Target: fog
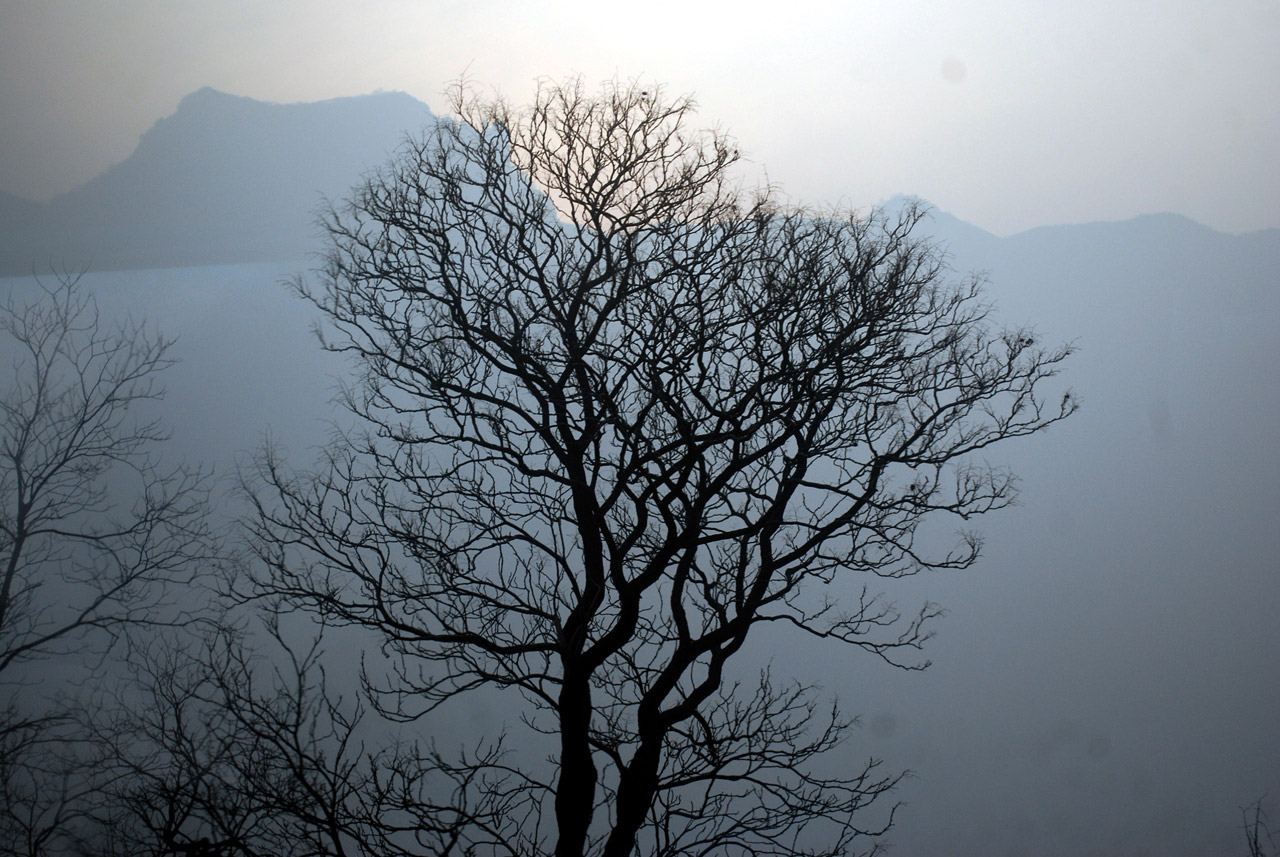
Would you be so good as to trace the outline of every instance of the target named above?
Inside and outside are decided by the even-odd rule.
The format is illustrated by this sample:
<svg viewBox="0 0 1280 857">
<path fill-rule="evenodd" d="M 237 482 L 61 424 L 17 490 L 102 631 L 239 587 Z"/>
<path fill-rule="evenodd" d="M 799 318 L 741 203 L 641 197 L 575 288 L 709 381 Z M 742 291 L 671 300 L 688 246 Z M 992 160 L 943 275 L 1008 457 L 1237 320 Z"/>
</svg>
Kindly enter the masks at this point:
<svg viewBox="0 0 1280 857">
<path fill-rule="evenodd" d="M 1280 649 L 1280 584 L 1274 559 L 1280 552 L 1280 455 L 1272 438 L 1280 413 L 1280 393 L 1274 380 L 1280 300 L 1271 276 L 1280 241 L 1225 236 L 1173 216 L 1041 231 L 999 240 L 939 213 L 930 228 L 950 249 L 954 270 L 986 269 L 998 317 L 1015 324 L 1037 319 L 1041 336 L 1078 343 L 1064 378 L 1084 401 L 1081 413 L 1042 436 L 1011 442 L 991 455 L 1021 476 L 1021 503 L 979 522 L 986 539 L 984 558 L 970 571 L 886 582 L 885 591 L 902 606 L 936 600 L 949 610 L 927 652 L 933 667 L 910 675 L 782 633 L 762 641 L 753 654 L 779 670 L 816 680 L 863 719 L 849 759 L 873 755 L 914 774 L 896 795 L 907 804 L 888 839 L 900 854 L 1240 854 L 1239 807 L 1280 788 L 1280 688 L 1274 680 L 1274 657 Z M 177 341 L 181 364 L 168 373 L 164 415 L 174 429 L 173 453 L 228 474 L 271 433 L 298 467 L 309 464 L 339 413 L 330 401 L 345 364 L 321 351 L 311 329 L 317 313 L 282 284 L 306 262 L 90 274 L 106 313 L 143 313 Z M 500 723 L 506 716 L 479 701 L 462 721 Z M 27 290 L 30 280 L 8 280 L 5 286 Z"/>
<path fill-rule="evenodd" d="M 866 206 L 913 192 L 939 207 L 925 228 L 947 249 L 953 276 L 984 272 L 997 323 L 1034 326 L 1042 341 L 1077 345 L 1060 378 L 1080 396 L 1081 411 L 1042 434 L 996 446 L 988 457 L 1019 475 L 1019 504 L 974 522 L 986 543 L 973 569 L 884 582 L 883 592 L 905 609 L 933 600 L 948 611 L 926 649 L 931 668 L 909 674 L 787 633 L 763 633 L 744 654 L 750 664 L 815 681 L 862 720 L 853 742 L 830 762 L 855 766 L 872 756 L 911 774 L 894 793 L 905 804 L 886 840 L 899 855 L 1245 855 L 1239 808 L 1260 798 L 1280 818 L 1280 445 L 1280 336 L 1280 168 L 1277 164 L 1280 14 L 1273 3 L 1076 4 L 1069 10 L 1019 4 L 791 4 L 785 17 L 666 3 L 613 12 L 562 2 L 317 5 L 166 3 L 131 0 L 98 6 L 0 5 L 0 230 L 0 261 L 12 271 L 53 263 L 131 267 L 85 274 L 107 317 L 141 316 L 178 341 L 160 413 L 174 433 L 163 455 L 214 469 L 218 515 L 236 517 L 235 473 L 269 438 L 295 467 L 308 467 L 345 415 L 333 399 L 348 366 L 317 343 L 318 312 L 283 284 L 315 263 L 297 250 L 321 191 L 332 195 L 384 157 L 401 116 L 420 116 L 422 105 L 402 95 L 384 97 L 404 113 L 334 120 L 332 138 L 306 124 L 272 126 L 275 142 L 307 138 L 338 166 L 321 180 L 300 167 L 274 185 L 246 169 L 239 186 L 217 171 L 227 164 L 283 164 L 289 151 L 237 161 L 263 134 L 245 122 L 223 134 L 194 112 L 149 137 L 156 151 L 203 140 L 180 159 L 128 160 L 141 134 L 180 105 L 234 100 L 202 86 L 273 102 L 309 101 L 386 90 L 409 92 L 443 115 L 446 83 L 464 74 L 522 103 L 537 79 L 584 71 L 591 80 L 638 75 L 699 96 L 701 122 L 728 128 L 743 144 L 750 179 L 768 178 L 796 202 Z M 486 696 L 459 708 L 434 734 L 449 740 L 504 723 L 510 716 Z M 60 234 L 39 218 L 65 211 L 94 222 L 93 240 L 53 258 Z M 147 244 L 146 211 L 177 234 L 198 223 L 191 251 Z M 242 193 L 281 197 L 211 237 L 205 225 L 234 211 Z M 35 294 L 30 277 L 0 278 L 0 293 Z M 344 121 L 368 131 L 357 146 L 338 134 Z M 154 267 L 237 258 L 256 263 Z M 190 164 L 214 165 L 193 182 Z"/>
</svg>

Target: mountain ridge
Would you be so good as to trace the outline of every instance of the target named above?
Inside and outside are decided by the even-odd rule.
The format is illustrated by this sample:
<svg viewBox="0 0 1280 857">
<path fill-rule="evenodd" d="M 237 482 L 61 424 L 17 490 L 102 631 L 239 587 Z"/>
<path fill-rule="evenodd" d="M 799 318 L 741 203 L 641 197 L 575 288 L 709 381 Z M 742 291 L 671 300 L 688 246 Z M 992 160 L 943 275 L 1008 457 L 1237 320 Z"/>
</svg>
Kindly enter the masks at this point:
<svg viewBox="0 0 1280 857">
<path fill-rule="evenodd" d="M 408 135 L 435 120 L 428 106 L 402 91 L 382 92 L 310 102 L 274 103 L 203 87 L 183 97 L 173 114 L 160 118 L 142 136 L 130 156 L 77 187 L 43 204 L 0 191 L 0 276 L 22 275 L 53 268 L 114 270 L 304 260 L 323 246 L 313 214 L 327 199 L 341 199 L 371 170 L 383 164 Z M 1006 236 L 996 235 L 926 203 L 931 213 L 923 230 L 947 246 L 981 257 L 997 248 L 1083 240 L 1130 241 L 1161 246 L 1218 244 L 1280 245 L 1280 229 L 1266 229 L 1240 235 L 1221 232 L 1177 213 L 1153 213 L 1124 220 L 1041 226 Z M 879 204 L 894 209 L 919 198 L 899 195 Z"/>
<path fill-rule="evenodd" d="M 428 107 L 405 93 L 393 92 L 292 104 L 274 104 L 205 87 L 185 97 L 174 112 L 148 128 L 129 157 L 44 206 L 16 197 L 0 199 L 0 275 L 25 274 L 48 266 L 113 270 L 304 259 L 319 246 L 313 214 L 326 198 L 344 197 L 366 172 L 384 162 L 406 136 L 434 120 Z"/>
</svg>

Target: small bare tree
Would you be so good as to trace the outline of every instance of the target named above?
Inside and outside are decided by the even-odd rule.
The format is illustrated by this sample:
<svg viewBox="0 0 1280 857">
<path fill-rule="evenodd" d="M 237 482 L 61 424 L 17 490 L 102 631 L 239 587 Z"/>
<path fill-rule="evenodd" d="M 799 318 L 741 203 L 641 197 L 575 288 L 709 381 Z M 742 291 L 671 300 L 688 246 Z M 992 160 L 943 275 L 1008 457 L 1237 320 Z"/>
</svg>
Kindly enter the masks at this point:
<svg viewBox="0 0 1280 857">
<path fill-rule="evenodd" d="M 246 644 L 243 631 L 224 624 L 200 638 L 156 637 L 134 651 L 128 677 L 102 696 L 102 714 L 90 720 L 93 742 L 100 752 L 103 784 L 93 797 L 84 852 L 101 857 L 184 855 L 270 857 L 299 854 L 387 853 L 368 848 L 369 819 L 383 815 L 362 802 L 379 791 L 367 776 L 373 760 L 355 734 L 363 713 L 329 691 L 316 640 L 300 649 L 286 640 L 274 616 L 269 616 L 256 650 Z"/>
<path fill-rule="evenodd" d="M 1275 838 L 1268 815 L 1263 806 L 1265 795 L 1252 804 L 1241 808 L 1243 827 L 1245 833 L 1248 850 L 1248 857 L 1268 857 L 1277 853 L 1275 846 Z"/>
<path fill-rule="evenodd" d="M 1070 395 L 1046 401 L 1042 389 L 1070 349 L 1041 347 L 1029 331 L 992 329 L 978 279 L 951 280 L 940 252 L 913 233 L 924 212 L 816 212 L 782 206 L 768 190 L 744 193 L 731 175 L 739 150 L 722 134 L 691 129 L 692 102 L 636 85 L 611 85 L 595 97 L 576 83 L 544 86 L 527 112 L 456 91 L 457 120 L 440 122 L 327 220 L 332 249 L 316 283 L 298 283 L 333 324 L 329 348 L 350 354 L 362 374 L 345 401 L 370 429 L 338 442 L 319 471 L 296 475 L 270 454 L 262 461 L 254 536 L 259 562 L 251 594 L 373 632 L 392 667 L 365 675 L 377 711 L 407 724 L 484 688 L 508 694 L 534 737 L 544 736 L 554 758 L 546 770 L 494 742 L 438 768 L 459 784 L 449 805 L 406 799 L 388 824 L 437 853 L 535 855 L 850 854 L 858 836 L 886 830 L 891 810 L 868 822 L 865 809 L 898 781 L 873 762 L 826 774 L 817 762 L 844 741 L 851 721 L 805 684 L 742 672 L 740 654 L 754 630 L 771 624 L 915 669 L 936 606 L 903 613 L 864 582 L 971 565 L 980 539 L 970 532 L 938 553 L 917 536 L 922 521 L 941 515 L 966 520 L 1011 502 L 1014 478 L 975 454 L 1063 419 L 1075 409 Z"/>
<path fill-rule="evenodd" d="M 483 814 L 466 811 L 465 800 L 474 764 L 452 764 L 428 747 L 398 744 L 365 727 L 366 707 L 335 689 L 324 666 L 319 635 L 298 646 L 282 629 L 281 617 L 268 609 L 250 624 L 252 636 L 226 622 L 203 637 L 152 637 L 149 647 L 134 649 L 128 678 L 99 697 L 99 714 L 87 720 L 100 774 L 98 788 L 87 797 L 78 850 L 87 857 L 312 857 L 319 855 L 375 855 L 391 857 L 449 853 L 463 831 L 484 823 L 496 828 L 509 805 L 488 796 Z"/>
<path fill-rule="evenodd" d="M 46 852 L 88 790 L 87 771 L 71 748 L 80 737 L 65 701 L 56 701 L 60 680 L 88 675 L 132 627 L 185 620 L 180 583 L 190 578 L 212 551 L 201 475 L 183 468 L 161 469 L 154 446 L 167 437 L 159 422 L 139 414 L 140 407 L 162 397 L 156 376 L 173 363 L 170 341 L 148 332 L 141 323 L 104 326 L 94 298 L 76 276 L 61 276 L 24 301 L 16 285 L 0 304 L 0 351 L 10 378 L 0 398 L 0 695 L 0 775 L 4 792 L 0 836 L 27 855 Z"/>
</svg>

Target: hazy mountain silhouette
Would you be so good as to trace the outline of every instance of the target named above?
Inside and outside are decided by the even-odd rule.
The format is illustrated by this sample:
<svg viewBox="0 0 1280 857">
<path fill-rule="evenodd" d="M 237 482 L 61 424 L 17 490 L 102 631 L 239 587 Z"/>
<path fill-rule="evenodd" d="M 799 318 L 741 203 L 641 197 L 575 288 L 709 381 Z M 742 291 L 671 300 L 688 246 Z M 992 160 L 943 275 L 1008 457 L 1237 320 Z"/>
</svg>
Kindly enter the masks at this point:
<svg viewBox="0 0 1280 857">
<path fill-rule="evenodd" d="M 0 191 L 0 231 L 7 233 L 10 229 L 24 228 L 35 219 L 39 217 L 44 207 L 38 203 L 28 200 Z"/>
<path fill-rule="evenodd" d="M 23 274 L 53 266 L 104 270 L 301 259 L 317 246 L 313 214 L 324 196 L 341 199 L 364 172 L 381 164 L 404 137 L 432 120 L 427 106 L 403 93 L 384 93 L 304 104 L 272 104 L 204 88 L 184 98 L 174 114 L 162 119 L 143 135 L 136 150 L 124 161 L 45 206 L 7 195 L 0 196 L 0 274 Z"/>
<path fill-rule="evenodd" d="M 160 120 L 144 134 L 132 155 L 88 182 L 44 205 L 0 192 L 0 275 L 17 275 L 57 268 L 112 270 L 300 260 L 319 247 L 314 214 L 324 198 L 342 199 L 365 172 L 380 166 L 405 137 L 433 120 L 429 107 L 404 93 L 384 93 L 301 104 L 273 104 L 204 88 L 185 97 L 174 114 Z M 1018 259 L 1039 272 L 1049 259 L 1061 260 L 1064 275 L 1101 264 L 1147 266 L 1150 259 L 1183 260 L 1174 269 L 1207 271 L 1274 264 L 1280 229 L 1239 236 L 1220 233 L 1175 214 L 1148 215 L 1125 222 L 1043 227 L 1003 239 L 937 210 L 928 231 L 961 256 L 966 266 L 1003 267 Z M 895 197 L 884 205 L 901 206 L 908 197 Z"/>
<path fill-rule="evenodd" d="M 31 273 L 35 247 L 42 247 L 45 237 L 42 233 L 42 223 L 46 215 L 46 206 L 0 191 L 0 275 L 11 273 Z"/>
</svg>

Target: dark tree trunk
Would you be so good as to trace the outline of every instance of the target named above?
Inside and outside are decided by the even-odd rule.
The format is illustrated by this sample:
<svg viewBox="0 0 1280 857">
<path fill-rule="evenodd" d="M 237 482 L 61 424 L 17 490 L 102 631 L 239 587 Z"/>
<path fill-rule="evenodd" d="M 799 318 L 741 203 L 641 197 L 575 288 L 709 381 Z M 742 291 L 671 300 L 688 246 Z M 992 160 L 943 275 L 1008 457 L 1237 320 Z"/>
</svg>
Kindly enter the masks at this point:
<svg viewBox="0 0 1280 857">
<path fill-rule="evenodd" d="M 620 779 L 616 803 L 616 823 L 605 845 L 604 857 L 629 857 L 635 849 L 636 837 L 654 800 L 658 785 L 658 769 L 661 753 L 661 737 L 652 737 L 645 740 L 637 750 L 626 770 Z"/>
<path fill-rule="evenodd" d="M 561 727 L 560 770 L 555 799 L 555 811 L 559 833 L 555 857 L 582 857 L 592 819 L 598 775 L 589 743 L 592 702 L 588 677 L 567 668 L 558 701 Z"/>
</svg>

